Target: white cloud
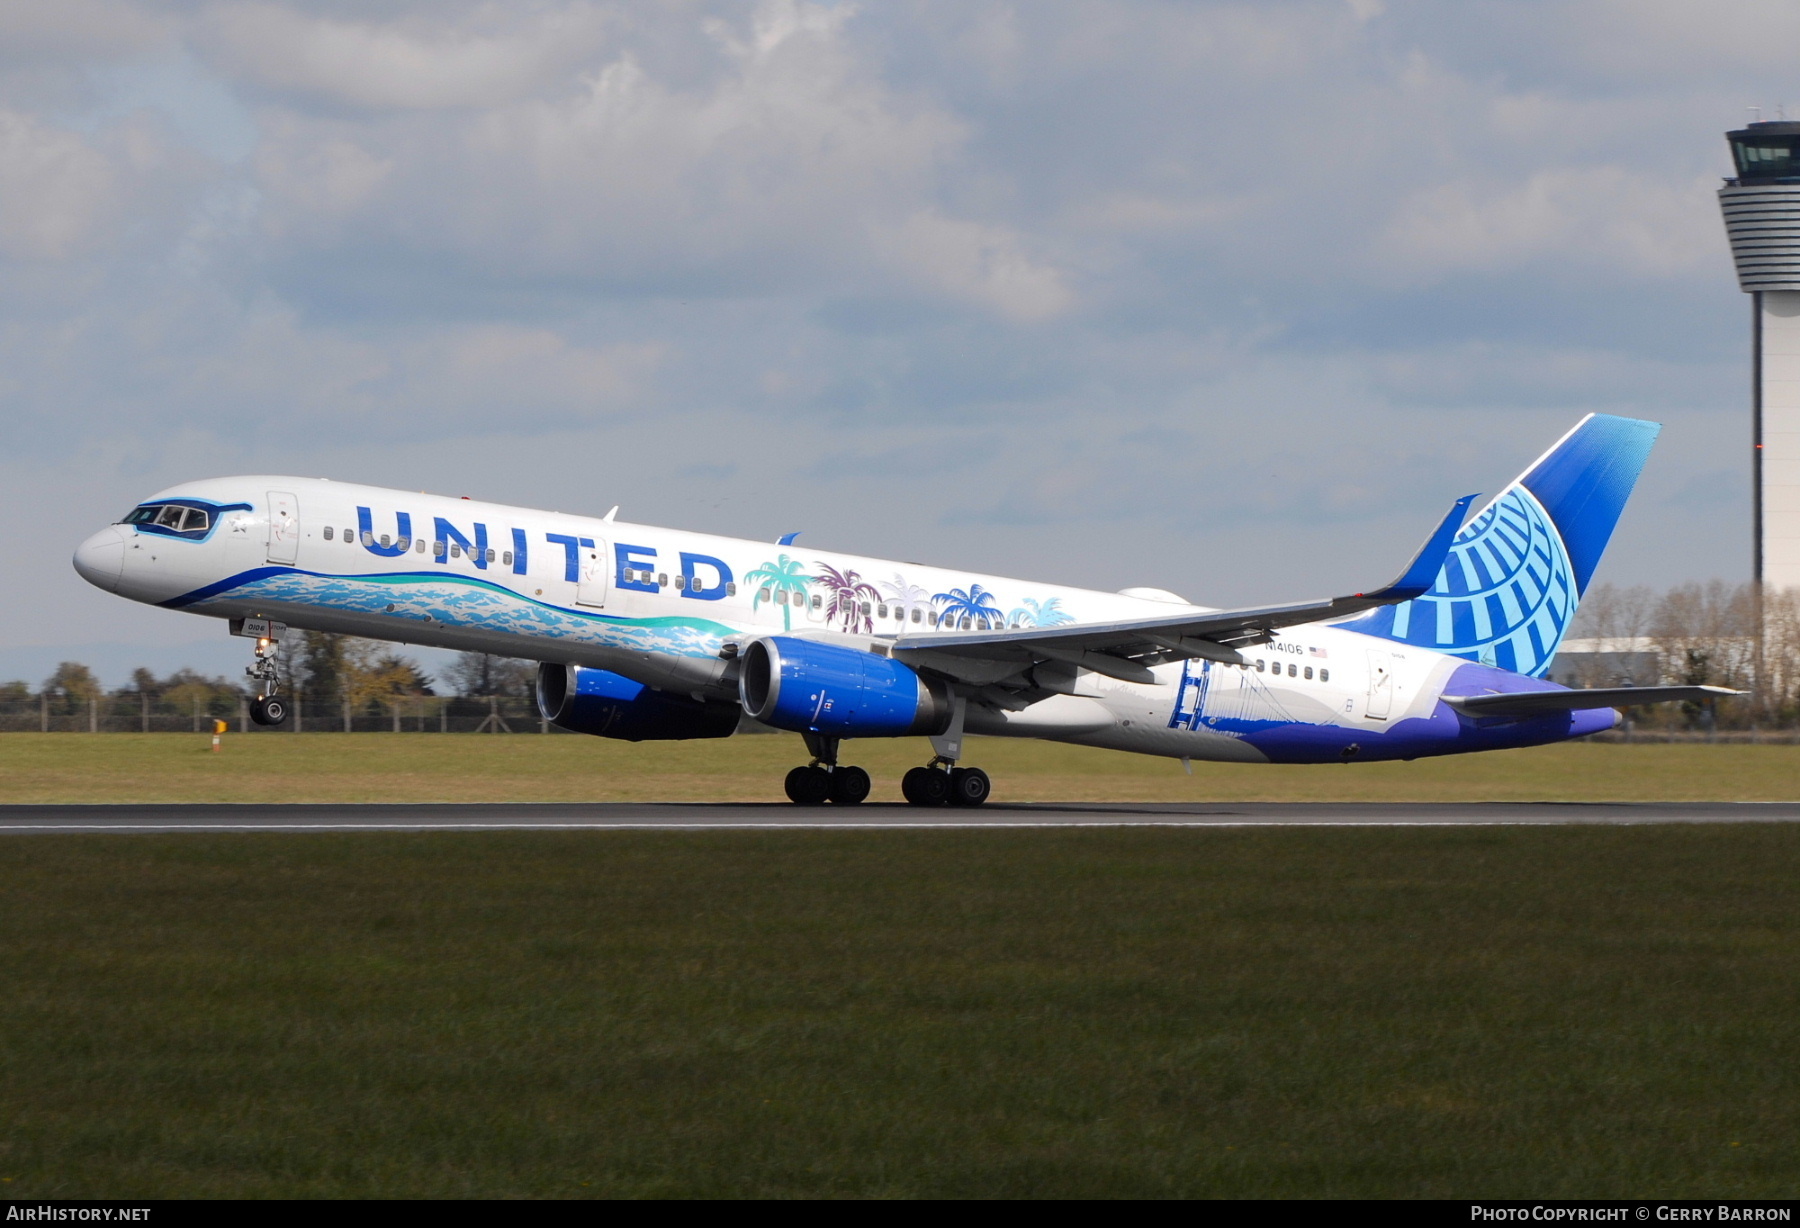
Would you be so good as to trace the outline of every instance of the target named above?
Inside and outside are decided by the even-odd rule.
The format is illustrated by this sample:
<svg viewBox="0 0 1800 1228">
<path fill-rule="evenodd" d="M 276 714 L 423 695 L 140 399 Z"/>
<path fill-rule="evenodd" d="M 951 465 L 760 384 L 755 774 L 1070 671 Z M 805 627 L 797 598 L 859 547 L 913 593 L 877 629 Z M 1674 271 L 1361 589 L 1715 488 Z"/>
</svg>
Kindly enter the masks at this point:
<svg viewBox="0 0 1800 1228">
<path fill-rule="evenodd" d="M 1050 265 L 1029 257 L 1019 234 L 1009 229 L 950 218 L 924 210 L 879 235 L 878 241 L 892 267 L 921 285 L 988 308 L 1017 321 L 1039 321 L 1059 314 L 1073 305 L 1075 298 L 1062 273 Z"/>
<path fill-rule="evenodd" d="M 202 30 L 220 61 L 261 85 L 356 107 L 401 109 L 490 106 L 528 95 L 598 41 L 606 24 L 600 12 L 587 4 L 575 4 L 522 13 L 487 5 L 465 13 L 420 14 L 385 24 L 339 20 L 266 3 L 215 6 Z"/>
<path fill-rule="evenodd" d="M 107 158 L 78 133 L 48 127 L 32 115 L 0 110 L 0 251 L 15 258 L 44 260 L 64 257 L 92 238 L 116 202 L 116 175 Z"/>
<path fill-rule="evenodd" d="M 1405 274 L 1431 279 L 1463 271 L 1508 269 L 1530 262 L 1558 261 L 1586 267 L 1604 266 L 1634 277 L 1671 277 L 1718 264 L 1723 246 L 1712 179 L 1667 182 L 1618 166 L 1542 169 L 1515 186 L 1469 177 L 1423 190 L 1402 203 L 1376 251 Z"/>
</svg>

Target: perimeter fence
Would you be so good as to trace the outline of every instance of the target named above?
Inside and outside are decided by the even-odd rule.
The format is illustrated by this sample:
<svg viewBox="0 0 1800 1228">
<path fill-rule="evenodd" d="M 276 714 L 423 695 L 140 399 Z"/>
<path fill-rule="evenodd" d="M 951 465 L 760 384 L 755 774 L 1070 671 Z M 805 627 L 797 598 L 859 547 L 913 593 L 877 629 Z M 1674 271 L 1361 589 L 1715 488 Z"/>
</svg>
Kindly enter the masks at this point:
<svg viewBox="0 0 1800 1228">
<path fill-rule="evenodd" d="M 74 697 L 45 694 L 0 698 L 0 732 L 69 732 L 96 733 L 211 732 L 214 719 L 227 721 L 233 730 L 271 735 L 344 732 L 545 734 L 562 732 L 541 717 L 533 700 L 514 696 L 399 696 L 353 704 L 329 697 L 310 699 L 304 694 L 284 694 L 290 705 L 290 716 L 281 726 L 260 726 L 250 720 L 248 694 L 215 692 L 206 696 L 124 692 Z"/>
</svg>

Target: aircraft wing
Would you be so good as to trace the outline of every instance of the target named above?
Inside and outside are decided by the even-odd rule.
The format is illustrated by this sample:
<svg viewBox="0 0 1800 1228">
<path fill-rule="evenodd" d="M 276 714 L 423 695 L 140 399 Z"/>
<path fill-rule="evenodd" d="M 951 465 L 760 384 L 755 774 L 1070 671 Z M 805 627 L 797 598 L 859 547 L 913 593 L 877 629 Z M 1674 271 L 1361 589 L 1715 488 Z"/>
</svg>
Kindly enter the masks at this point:
<svg viewBox="0 0 1800 1228">
<path fill-rule="evenodd" d="M 1726 688 L 1703 685 L 1601 688 L 1504 693 L 1470 696 L 1443 696 L 1443 702 L 1468 716 L 1527 716 L 1569 711 L 1631 706 L 1668 702 L 1692 702 L 1740 695 L 1746 693 Z"/>
<path fill-rule="evenodd" d="M 1113 622 L 900 636 L 888 650 L 894 658 L 971 682 L 989 683 L 1045 662 L 1080 668 L 1127 682 L 1151 683 L 1150 666 L 1187 658 L 1204 658 L 1232 664 L 1243 663 L 1237 648 L 1265 643 L 1281 628 L 1349 616 L 1370 609 L 1412 600 L 1428 591 L 1437 578 L 1474 494 L 1457 500 L 1401 574 L 1389 584 L 1367 592 L 1284 605 L 1178 613 L 1160 617 Z"/>
</svg>

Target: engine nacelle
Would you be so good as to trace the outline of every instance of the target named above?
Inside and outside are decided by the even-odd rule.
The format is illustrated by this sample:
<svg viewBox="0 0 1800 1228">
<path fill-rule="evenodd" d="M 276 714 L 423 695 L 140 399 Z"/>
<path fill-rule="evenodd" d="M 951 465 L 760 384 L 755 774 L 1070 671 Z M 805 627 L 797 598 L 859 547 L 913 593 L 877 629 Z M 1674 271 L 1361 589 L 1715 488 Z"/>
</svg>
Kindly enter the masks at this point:
<svg viewBox="0 0 1800 1228">
<path fill-rule="evenodd" d="M 857 649 L 780 636 L 752 640 L 740 654 L 740 698 L 745 712 L 756 720 L 781 729 L 843 737 L 895 736 L 942 733 L 949 726 L 952 710 L 947 689 L 900 662 Z"/>
<path fill-rule="evenodd" d="M 606 670 L 542 662 L 535 687 L 541 713 L 556 726 L 573 732 L 633 741 L 720 738 L 730 736 L 739 724 L 739 707 L 724 703 L 705 703 L 688 698 L 668 695 Z"/>
</svg>

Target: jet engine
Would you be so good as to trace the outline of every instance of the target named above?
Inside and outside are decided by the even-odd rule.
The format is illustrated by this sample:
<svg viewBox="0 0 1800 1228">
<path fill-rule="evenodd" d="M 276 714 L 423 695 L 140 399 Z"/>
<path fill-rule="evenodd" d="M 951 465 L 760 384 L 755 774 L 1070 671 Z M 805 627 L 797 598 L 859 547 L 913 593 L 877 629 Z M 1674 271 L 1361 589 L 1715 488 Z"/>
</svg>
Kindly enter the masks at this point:
<svg viewBox="0 0 1800 1228">
<path fill-rule="evenodd" d="M 942 684 L 925 678 L 905 664 L 862 650 L 777 635 L 750 641 L 740 654 L 739 688 L 743 711 L 758 721 L 782 729 L 844 737 L 894 736 L 943 733 L 953 715 L 950 697 Z"/>
<path fill-rule="evenodd" d="M 544 717 L 559 727 L 574 732 L 631 741 L 718 738 L 730 736 L 739 724 L 739 707 L 725 703 L 706 703 L 683 696 L 670 696 L 607 670 L 542 662 L 539 667 L 536 688 L 537 703 Z"/>
</svg>

